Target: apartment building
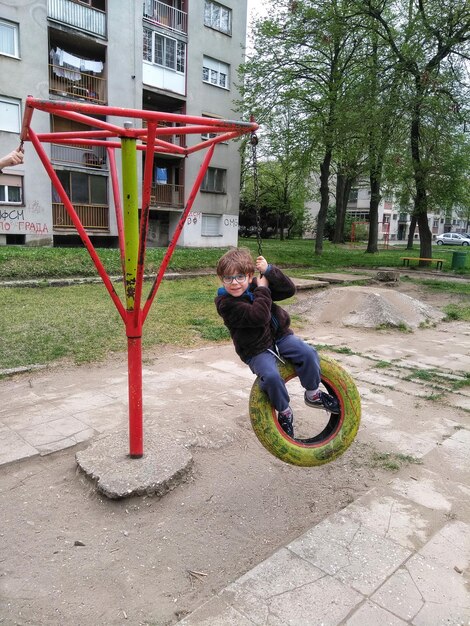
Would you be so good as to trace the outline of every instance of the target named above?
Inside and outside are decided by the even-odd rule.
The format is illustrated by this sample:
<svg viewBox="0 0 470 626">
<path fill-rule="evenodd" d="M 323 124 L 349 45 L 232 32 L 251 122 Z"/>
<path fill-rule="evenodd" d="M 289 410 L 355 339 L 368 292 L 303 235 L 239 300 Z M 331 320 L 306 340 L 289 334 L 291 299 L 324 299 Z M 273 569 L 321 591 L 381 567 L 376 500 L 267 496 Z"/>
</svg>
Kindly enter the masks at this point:
<svg viewBox="0 0 470 626">
<path fill-rule="evenodd" d="M 77 101 L 110 106 L 239 120 L 234 103 L 237 99 L 237 69 L 242 61 L 246 35 L 247 0 L 224 0 L 223 4 L 212 0 L 146 0 L 142 3 L 119 0 L 37 0 L 27 3 L 0 2 L 0 153 L 4 154 L 18 146 L 25 99 L 28 94 L 41 99 Z M 0 245 L 76 245 L 80 240 L 32 145 L 25 143 L 25 165 L 4 169 L 0 177 Z M 96 246 L 117 246 L 117 228 L 106 149 L 99 146 L 68 146 L 51 143 L 44 146 L 58 176 L 68 193 L 86 231 Z M 238 236 L 240 157 L 237 142 L 217 144 L 212 161 L 179 240 L 179 245 L 189 247 L 219 247 L 236 244 Z M 188 157 L 155 152 L 148 245 L 166 246 L 171 238 L 205 154 L 198 151 Z M 80 130 L 80 123 L 35 111 L 33 122 L 35 133 Z M 189 146 L 200 141 L 202 137 L 173 135 L 171 141 Z M 143 162 L 139 162 L 139 178 L 143 177 Z M 127 120 L 113 117 L 113 122 L 120 124 Z"/>
<path fill-rule="evenodd" d="M 401 210 L 393 195 L 382 197 L 379 205 L 378 214 L 378 241 L 407 241 L 410 229 L 412 207 L 407 213 Z M 365 184 L 351 189 L 347 206 L 348 217 L 358 223 L 369 221 L 369 212 L 371 192 L 369 186 Z M 459 217 L 455 212 L 446 216 L 445 212 L 438 213 L 428 212 L 429 227 L 434 241 L 438 235 L 447 232 L 465 233 L 467 228 L 466 219 Z M 419 240 L 418 226 L 415 227 L 414 239 Z"/>
</svg>

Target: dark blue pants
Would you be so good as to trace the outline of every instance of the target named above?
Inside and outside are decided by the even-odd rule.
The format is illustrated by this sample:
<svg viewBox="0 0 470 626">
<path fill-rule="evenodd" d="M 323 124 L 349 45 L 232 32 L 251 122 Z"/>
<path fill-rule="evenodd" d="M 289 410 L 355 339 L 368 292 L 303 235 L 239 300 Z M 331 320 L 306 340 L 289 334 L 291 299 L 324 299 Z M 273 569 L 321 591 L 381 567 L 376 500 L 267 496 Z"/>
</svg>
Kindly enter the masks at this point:
<svg viewBox="0 0 470 626">
<path fill-rule="evenodd" d="M 320 372 L 319 357 L 315 349 L 295 335 L 286 335 L 276 342 L 281 358 L 291 360 L 302 386 L 309 391 L 318 389 L 320 382 Z M 271 403 L 277 411 L 283 411 L 288 408 L 290 399 L 285 382 L 278 370 L 276 356 L 267 350 L 251 358 L 247 362 L 252 372 L 259 377 L 261 389 L 268 395 Z"/>
</svg>

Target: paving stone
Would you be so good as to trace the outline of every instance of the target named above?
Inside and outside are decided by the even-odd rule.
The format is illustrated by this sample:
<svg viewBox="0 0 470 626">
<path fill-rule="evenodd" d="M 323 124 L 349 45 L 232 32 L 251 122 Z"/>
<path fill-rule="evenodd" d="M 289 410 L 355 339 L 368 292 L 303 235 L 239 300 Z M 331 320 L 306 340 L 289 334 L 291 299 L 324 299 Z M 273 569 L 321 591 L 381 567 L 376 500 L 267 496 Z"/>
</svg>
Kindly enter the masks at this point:
<svg viewBox="0 0 470 626">
<path fill-rule="evenodd" d="M 444 605 L 465 608 L 470 608 L 470 600 L 465 578 L 454 569 L 453 560 L 449 561 L 448 566 L 441 565 L 438 561 L 429 557 L 424 557 L 419 554 L 415 554 L 406 564 L 406 568 L 425 602 L 438 605 Z"/>
<path fill-rule="evenodd" d="M 293 589 L 306 583 L 313 582 L 324 576 L 324 572 L 298 556 L 287 549 L 282 549 L 275 553 L 266 561 L 259 564 L 228 587 L 228 591 L 236 593 L 247 591 L 261 598 L 267 599 Z"/>
<path fill-rule="evenodd" d="M 411 551 L 388 539 L 382 537 L 373 531 L 362 526 L 351 543 L 348 550 L 349 564 L 336 573 L 335 577 L 363 594 L 370 594 L 402 563 L 410 556 Z"/>
<path fill-rule="evenodd" d="M 438 484 L 439 476 L 431 474 L 427 477 L 422 476 L 418 481 L 399 478 L 394 479 L 390 484 L 390 488 L 394 491 L 415 502 L 430 509 L 434 510 L 438 509 L 444 512 L 449 512 L 452 508 L 452 504 L 450 499 L 441 493 Z"/>
<path fill-rule="evenodd" d="M 432 515 L 428 509 L 421 507 L 410 501 L 388 495 L 381 495 L 377 490 L 373 491 L 359 498 L 348 506 L 348 512 L 352 520 L 372 530 L 381 536 L 390 539 L 404 547 L 413 550 L 424 545 L 428 539 L 433 528 Z"/>
<path fill-rule="evenodd" d="M 301 585 L 272 596 L 264 600 L 248 592 L 230 597 L 224 593 L 223 598 L 230 598 L 230 604 L 236 608 L 242 614 L 250 619 L 250 624 L 276 626 L 310 626 L 314 625 L 335 626 L 341 623 L 344 619 L 362 600 L 361 595 L 336 579 L 329 576 L 324 576 L 314 581 Z M 213 625 L 224 624 L 217 615 L 213 615 Z M 199 624 L 196 620 L 187 624 Z"/>
<path fill-rule="evenodd" d="M 452 606 L 447 603 L 440 604 L 435 602 L 427 602 L 423 607 L 419 614 L 412 620 L 412 626 L 432 626 L 435 624 L 439 626 L 468 626 L 470 623 L 470 609 L 465 607 Z"/>
<path fill-rule="evenodd" d="M 367 601 L 356 611 L 352 617 L 344 622 L 344 626 L 378 626 L 380 623 L 380 626 L 406 626 L 407 622 L 404 621 L 370 601 Z"/>
<path fill-rule="evenodd" d="M 217 596 L 203 605 L 182 620 L 177 623 L 180 626 L 253 626 L 254 622 L 227 604 L 223 597 Z"/>
<path fill-rule="evenodd" d="M 3 428 L 0 431 L 0 465 L 27 458 L 34 456 L 38 454 L 38 450 L 33 446 L 27 442 L 17 433 L 7 428 Z"/>
<path fill-rule="evenodd" d="M 415 617 L 424 606 L 424 600 L 409 571 L 404 567 L 398 570 L 384 583 L 380 589 L 371 596 L 373 602 L 394 613 L 407 622 Z"/>
<path fill-rule="evenodd" d="M 456 520 L 447 524 L 429 541 L 419 550 L 419 554 L 426 558 L 431 558 L 442 566 L 463 572 L 470 567 L 470 525 L 466 523 Z"/>
<path fill-rule="evenodd" d="M 288 546 L 288 548 L 317 567 L 363 594 L 371 593 L 411 554 L 409 550 L 365 527 L 361 526 L 353 521 L 346 510 L 342 516 L 334 515 L 328 519 L 329 524 L 321 523 Z"/>
<path fill-rule="evenodd" d="M 400 380 L 374 371 L 369 370 L 356 375 L 357 380 L 379 385 L 383 387 L 394 387 L 400 385 Z"/>
</svg>

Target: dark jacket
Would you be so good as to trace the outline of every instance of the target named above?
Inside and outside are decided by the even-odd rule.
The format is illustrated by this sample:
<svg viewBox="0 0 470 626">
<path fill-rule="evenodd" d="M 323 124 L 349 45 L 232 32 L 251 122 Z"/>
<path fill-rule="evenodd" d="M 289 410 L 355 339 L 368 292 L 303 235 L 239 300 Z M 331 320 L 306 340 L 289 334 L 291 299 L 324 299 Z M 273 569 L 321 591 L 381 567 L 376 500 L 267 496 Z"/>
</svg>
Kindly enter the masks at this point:
<svg viewBox="0 0 470 626">
<path fill-rule="evenodd" d="M 265 275 L 269 282 L 269 288 L 263 287 L 258 287 L 255 277 L 247 290 L 242 296 L 236 297 L 231 296 L 224 288 L 219 289 L 215 302 L 216 307 L 230 333 L 237 353 L 243 361 L 273 347 L 275 340 L 285 335 L 294 333 L 290 328 L 290 315 L 273 301 L 287 299 L 295 294 L 295 284 L 280 269 L 273 265 L 269 265 Z"/>
</svg>

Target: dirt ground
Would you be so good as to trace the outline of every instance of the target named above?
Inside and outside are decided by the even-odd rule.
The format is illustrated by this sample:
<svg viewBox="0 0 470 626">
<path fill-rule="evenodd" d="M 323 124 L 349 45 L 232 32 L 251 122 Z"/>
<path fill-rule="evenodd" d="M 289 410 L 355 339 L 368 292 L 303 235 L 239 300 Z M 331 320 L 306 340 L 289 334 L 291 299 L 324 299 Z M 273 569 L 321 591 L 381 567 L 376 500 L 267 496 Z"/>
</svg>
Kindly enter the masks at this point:
<svg viewBox="0 0 470 626">
<path fill-rule="evenodd" d="M 217 445 L 206 445 L 202 439 L 190 449 L 195 462 L 191 479 L 160 499 L 148 497 L 111 501 L 98 494 L 85 476 L 77 470 L 74 456 L 76 448 L 2 467 L 0 475 L 0 625 L 62 625 L 87 626 L 118 624 L 164 626 L 173 624 L 236 578 L 330 514 L 341 509 L 372 487 L 390 479 L 390 472 L 371 465 L 372 446 L 358 438 L 344 455 L 334 462 L 318 468 L 301 468 L 289 466 L 270 456 L 260 445 L 253 434 L 247 415 L 247 407 L 241 404 L 236 422 L 236 437 L 225 439 L 221 434 Z M 447 296 L 431 294 L 403 281 L 395 288 L 438 308 L 450 301 Z M 419 347 L 419 333 L 406 336 L 410 346 Z M 378 333 L 368 330 L 366 341 L 373 342 Z M 298 300 L 308 296 L 301 292 Z M 434 332 L 439 336 L 439 324 Z"/>
</svg>

